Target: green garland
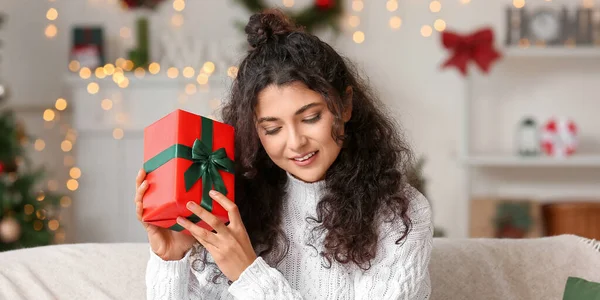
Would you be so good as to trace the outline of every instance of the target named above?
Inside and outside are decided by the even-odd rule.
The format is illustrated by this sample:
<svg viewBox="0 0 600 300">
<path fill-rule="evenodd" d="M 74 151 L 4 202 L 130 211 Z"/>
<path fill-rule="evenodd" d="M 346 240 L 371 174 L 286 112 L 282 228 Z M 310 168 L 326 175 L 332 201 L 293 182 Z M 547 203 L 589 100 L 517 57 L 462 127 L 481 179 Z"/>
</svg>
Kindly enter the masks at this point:
<svg viewBox="0 0 600 300">
<path fill-rule="evenodd" d="M 327 28 L 328 27 L 333 29 L 335 33 L 340 33 L 339 20 L 343 12 L 342 1 L 338 0 L 321 1 L 317 0 L 315 3 L 307 8 L 297 12 L 283 11 L 295 21 L 297 25 L 304 27 L 307 32 L 312 33 L 319 29 Z M 265 4 L 263 0 L 235 0 L 237 1 L 252 13 L 260 12 L 271 7 Z M 318 4 L 324 2 L 333 4 L 329 7 L 323 7 Z M 239 22 L 238 26 L 240 26 L 243 30 L 245 23 Z"/>
</svg>

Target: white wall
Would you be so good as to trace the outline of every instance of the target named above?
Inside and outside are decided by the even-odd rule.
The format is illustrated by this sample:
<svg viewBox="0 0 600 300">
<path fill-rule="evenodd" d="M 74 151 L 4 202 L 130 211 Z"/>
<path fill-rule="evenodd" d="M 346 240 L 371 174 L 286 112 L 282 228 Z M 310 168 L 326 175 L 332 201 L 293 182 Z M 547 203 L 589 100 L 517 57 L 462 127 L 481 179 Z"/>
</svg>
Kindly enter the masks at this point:
<svg viewBox="0 0 600 300">
<path fill-rule="evenodd" d="M 473 0 L 466 6 L 456 0 L 442 0 L 442 11 L 434 14 L 429 11 L 429 0 L 401 0 L 398 11 L 392 14 L 385 9 L 385 1 L 365 1 L 365 9 L 358 14 L 361 18 L 359 29 L 365 31 L 366 39 L 363 44 L 352 43 L 350 30 L 334 41 L 326 34 L 327 39 L 343 53 L 354 59 L 369 77 L 371 82 L 405 127 L 408 136 L 418 154 L 425 155 L 428 161 L 425 172 L 429 180 L 429 198 L 433 201 L 436 224 L 446 229 L 450 237 L 461 237 L 467 234 L 467 215 L 462 175 L 464 170 L 457 160 L 461 144 L 461 113 L 460 104 L 465 95 L 463 79 L 454 70 L 440 71 L 439 66 L 448 55 L 441 47 L 439 33 L 427 38 L 420 36 L 421 25 L 432 25 L 435 19 L 444 18 L 449 28 L 467 32 L 488 24 L 496 30 L 497 40 L 501 45 L 504 38 L 504 8 L 512 1 L 504 0 Z M 0 0 L 0 9 L 8 13 L 10 18 L 4 35 L 7 39 L 2 74 L 15 92 L 10 104 L 18 106 L 50 107 L 56 98 L 67 94 L 63 81 L 68 61 L 67 55 L 70 42 L 70 26 L 77 24 L 100 24 L 105 27 L 110 59 L 123 55 L 131 40 L 121 41 L 118 30 L 124 26 L 132 27 L 133 16 L 120 10 L 113 0 L 57 0 L 53 2 L 32 0 Z M 215 41 L 223 37 L 244 39 L 232 24 L 236 20 L 246 20 L 246 12 L 230 0 L 188 0 L 184 13 L 185 19 L 183 30 L 203 41 Z M 511 105 L 501 107 L 506 117 L 491 127 L 504 133 L 496 147 L 506 151 L 512 145 L 507 130 L 519 116 L 534 110 L 536 106 Z M 597 87 L 587 86 L 578 90 L 580 99 L 577 106 L 567 106 L 574 115 L 583 115 L 592 110 L 599 111 L 600 104 L 593 96 L 598 94 Z M 56 23 L 59 29 L 58 37 L 49 40 L 44 37 L 45 13 L 50 6 L 58 9 L 59 17 Z M 154 18 L 152 25 L 156 33 L 168 26 L 173 10 L 169 1 Z M 529 78 L 532 72 L 508 71 L 509 77 L 495 77 L 503 87 L 511 82 Z M 536 90 L 544 91 L 565 76 L 546 75 L 547 80 L 532 82 Z M 393 31 L 387 25 L 389 17 L 395 14 L 403 18 L 401 30 Z M 476 106 L 474 114 L 483 116 L 496 106 Z M 489 144 L 484 130 L 476 129 L 474 135 L 484 139 L 484 146 Z M 588 81 L 596 75 L 588 69 L 587 76 L 569 72 L 569 76 L 586 76 Z M 599 125 L 591 118 L 584 118 L 587 126 Z M 296 0 L 297 6 L 305 5 L 310 0 Z M 551 4 L 576 2 L 554 0 Z M 581 81 L 574 79 L 569 83 L 576 85 Z M 154 59 L 159 59 L 158 52 L 153 51 Z M 345 1 L 349 13 L 351 1 Z M 545 112 L 550 115 L 554 109 L 550 107 Z M 476 144 L 475 149 L 482 149 L 481 144 Z M 503 70 L 504 63 L 497 70 Z"/>
</svg>

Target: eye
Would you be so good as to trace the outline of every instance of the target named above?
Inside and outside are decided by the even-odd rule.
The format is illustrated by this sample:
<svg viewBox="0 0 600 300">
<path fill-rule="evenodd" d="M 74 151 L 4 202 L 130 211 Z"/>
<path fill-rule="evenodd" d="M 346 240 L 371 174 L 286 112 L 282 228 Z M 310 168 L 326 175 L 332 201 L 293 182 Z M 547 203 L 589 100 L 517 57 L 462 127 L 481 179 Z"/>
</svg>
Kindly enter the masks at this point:
<svg viewBox="0 0 600 300">
<path fill-rule="evenodd" d="M 273 135 L 280 131 L 281 127 L 276 127 L 278 128 L 267 130 L 266 128 L 265 131 L 265 135 Z"/>
<path fill-rule="evenodd" d="M 321 113 L 319 113 L 317 114 L 313 117 L 306 119 L 303 120 L 303 122 L 308 123 L 314 123 L 318 122 L 321 118 Z"/>
</svg>

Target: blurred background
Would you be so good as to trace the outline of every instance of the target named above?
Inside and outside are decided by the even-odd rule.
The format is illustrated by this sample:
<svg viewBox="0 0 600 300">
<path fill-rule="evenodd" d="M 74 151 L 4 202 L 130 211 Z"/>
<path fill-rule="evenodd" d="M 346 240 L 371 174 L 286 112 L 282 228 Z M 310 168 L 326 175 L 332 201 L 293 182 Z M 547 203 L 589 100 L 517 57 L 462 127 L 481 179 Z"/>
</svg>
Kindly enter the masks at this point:
<svg viewBox="0 0 600 300">
<path fill-rule="evenodd" d="M 0 251 L 54 243 L 97 242 L 144 242 L 147 238 L 134 213 L 135 176 L 143 163 L 143 128 L 178 108 L 218 120 L 218 109 L 237 73 L 236 67 L 247 48 L 242 28 L 252 12 L 267 7 L 280 7 L 344 55 L 352 59 L 400 123 L 419 160 L 409 177 L 432 203 L 437 236 L 456 238 L 467 237 L 521 238 L 570 233 L 600 239 L 600 48 L 600 0 L 378 0 L 236 0 L 0 0 Z"/>
</svg>

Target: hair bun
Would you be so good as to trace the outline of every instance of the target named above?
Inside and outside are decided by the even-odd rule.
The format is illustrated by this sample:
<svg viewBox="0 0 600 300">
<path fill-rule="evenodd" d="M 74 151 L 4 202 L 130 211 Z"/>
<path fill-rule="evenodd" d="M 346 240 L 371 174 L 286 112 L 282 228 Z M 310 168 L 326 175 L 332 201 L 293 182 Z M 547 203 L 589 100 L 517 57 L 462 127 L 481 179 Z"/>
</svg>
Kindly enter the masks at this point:
<svg viewBox="0 0 600 300">
<path fill-rule="evenodd" d="M 245 31 L 247 35 L 247 40 L 250 46 L 254 48 L 266 43 L 270 40 L 277 39 L 278 36 L 298 30 L 286 15 L 281 11 L 277 9 L 270 9 L 260 13 L 253 14 L 250 18 L 248 23 L 245 28 Z"/>
</svg>

